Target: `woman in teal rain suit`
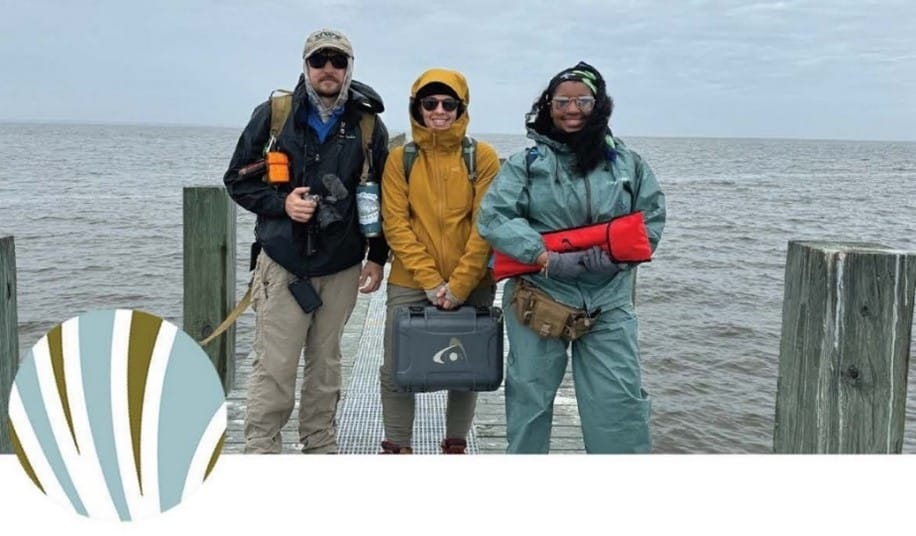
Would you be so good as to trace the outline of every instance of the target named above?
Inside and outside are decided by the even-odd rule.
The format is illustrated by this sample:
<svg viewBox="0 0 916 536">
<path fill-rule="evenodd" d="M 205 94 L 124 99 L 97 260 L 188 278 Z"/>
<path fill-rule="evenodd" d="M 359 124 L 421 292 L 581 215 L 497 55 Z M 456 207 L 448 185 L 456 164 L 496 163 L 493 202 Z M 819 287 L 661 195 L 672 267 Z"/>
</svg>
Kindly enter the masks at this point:
<svg viewBox="0 0 916 536">
<path fill-rule="evenodd" d="M 561 338 L 545 338 L 520 322 L 510 301 L 520 277 L 510 279 L 504 287 L 503 302 L 509 345 L 505 389 L 508 453 L 545 453 L 549 451 L 554 398 L 565 373 L 570 345 L 576 396 L 587 453 L 643 453 L 652 450 L 649 428 L 650 398 L 641 385 L 637 319 L 632 300 L 634 266 L 616 263 L 600 248 L 565 253 L 547 252 L 541 233 L 584 226 L 642 210 L 649 242 L 653 251 L 660 240 L 666 217 L 665 200 L 653 172 L 640 156 L 611 134 L 608 124 L 614 105 L 601 74 L 584 61 L 557 74 L 535 102 L 527 118 L 528 136 L 536 143 L 535 147 L 509 157 L 482 202 L 478 218 L 478 232 L 497 250 L 524 263 L 541 265 L 541 272 L 521 277 L 551 296 L 554 301 L 595 314 L 595 323 L 586 334 L 572 341 Z"/>
</svg>

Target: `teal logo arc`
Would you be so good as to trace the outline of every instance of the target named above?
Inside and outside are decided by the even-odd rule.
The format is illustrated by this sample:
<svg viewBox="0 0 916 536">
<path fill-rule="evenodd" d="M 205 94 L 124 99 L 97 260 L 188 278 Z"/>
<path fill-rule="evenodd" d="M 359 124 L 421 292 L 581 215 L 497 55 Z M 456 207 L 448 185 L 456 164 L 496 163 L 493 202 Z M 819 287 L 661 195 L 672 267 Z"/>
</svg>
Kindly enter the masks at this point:
<svg viewBox="0 0 916 536">
<path fill-rule="evenodd" d="M 196 341 L 168 321 L 141 311 L 122 309 L 91 311 L 55 326 L 33 346 L 21 363 L 10 394 L 9 415 L 10 434 L 17 457 L 29 478 L 44 494 L 81 515 L 96 519 L 128 521 L 149 517 L 171 509 L 200 487 L 214 468 L 225 439 L 227 411 L 223 387 L 207 355 Z"/>
</svg>

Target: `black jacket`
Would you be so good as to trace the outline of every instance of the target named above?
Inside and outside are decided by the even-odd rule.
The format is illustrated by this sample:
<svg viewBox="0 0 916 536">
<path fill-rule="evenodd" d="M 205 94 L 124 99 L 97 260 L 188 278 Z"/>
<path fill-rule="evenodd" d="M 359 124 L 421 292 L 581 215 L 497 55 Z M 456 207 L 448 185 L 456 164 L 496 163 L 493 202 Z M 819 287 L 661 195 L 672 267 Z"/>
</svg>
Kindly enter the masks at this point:
<svg viewBox="0 0 916 536">
<path fill-rule="evenodd" d="M 273 186 L 263 182 L 260 176 L 239 177 L 239 169 L 262 158 L 262 151 L 269 137 L 271 108 L 269 100 L 256 107 L 247 126 L 240 137 L 224 179 L 228 193 L 240 206 L 257 214 L 256 239 L 270 257 L 289 271 L 302 277 L 334 274 L 363 261 L 367 240 L 359 233 L 355 194 L 363 164 L 362 141 L 359 125 L 361 114 L 366 112 L 381 113 L 384 109 L 381 99 L 369 86 L 353 80 L 344 110 L 324 142 L 320 143 L 316 132 L 305 123 L 309 103 L 302 75 L 294 91 L 290 115 L 278 137 L 277 150 L 286 154 L 290 162 L 290 181 L 288 185 Z M 315 216 L 306 224 L 291 221 L 285 211 L 285 198 L 294 187 L 310 186 L 310 193 L 324 197 L 329 193 L 320 179 L 328 173 L 337 174 L 350 194 L 335 204 L 342 220 L 341 224 L 320 230 Z M 371 174 L 380 180 L 388 153 L 388 133 L 381 119 L 377 117 L 371 143 L 372 162 Z M 368 259 L 382 265 L 386 262 L 389 250 L 383 236 L 368 239 Z M 315 253 L 306 255 L 306 244 L 310 234 Z"/>
</svg>

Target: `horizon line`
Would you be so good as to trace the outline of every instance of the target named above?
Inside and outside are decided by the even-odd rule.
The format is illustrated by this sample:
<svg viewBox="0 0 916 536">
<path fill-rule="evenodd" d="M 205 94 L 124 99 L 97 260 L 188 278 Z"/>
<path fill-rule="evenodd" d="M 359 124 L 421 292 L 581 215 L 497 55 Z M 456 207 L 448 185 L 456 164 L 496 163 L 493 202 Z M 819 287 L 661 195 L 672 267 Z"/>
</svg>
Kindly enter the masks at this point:
<svg viewBox="0 0 916 536">
<path fill-rule="evenodd" d="M 206 124 L 156 122 L 122 122 L 75 120 L 18 120 L 0 119 L 0 125 L 40 125 L 138 127 L 173 128 L 208 128 L 234 130 L 241 132 L 244 126 L 240 127 Z M 719 135 L 672 135 L 668 134 L 660 135 L 634 134 L 620 137 L 624 139 L 629 138 L 695 139 L 730 139 L 751 140 L 820 141 L 907 143 L 916 143 L 916 139 L 862 138 L 789 137 L 750 135 L 729 136 Z M 525 132 L 475 132 L 476 135 L 525 136 Z M 406 131 L 392 131 L 391 136 L 397 135 Z"/>
</svg>

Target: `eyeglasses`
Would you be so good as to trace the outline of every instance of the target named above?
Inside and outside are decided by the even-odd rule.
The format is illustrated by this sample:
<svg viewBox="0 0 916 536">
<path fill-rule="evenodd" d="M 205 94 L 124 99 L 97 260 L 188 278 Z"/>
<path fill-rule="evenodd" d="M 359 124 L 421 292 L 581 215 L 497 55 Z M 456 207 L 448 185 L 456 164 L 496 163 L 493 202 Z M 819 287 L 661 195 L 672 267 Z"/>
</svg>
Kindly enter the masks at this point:
<svg viewBox="0 0 916 536">
<path fill-rule="evenodd" d="M 343 69 L 347 68 L 349 59 L 346 55 L 338 54 L 319 54 L 315 53 L 307 58 L 307 62 L 309 66 L 316 69 L 320 69 L 324 67 L 329 60 L 335 69 Z"/>
<path fill-rule="evenodd" d="M 453 98 L 437 99 L 433 97 L 422 98 L 420 102 L 424 110 L 429 111 L 433 111 L 437 109 L 440 103 L 445 112 L 450 112 L 455 111 L 461 102 Z"/>
<path fill-rule="evenodd" d="M 554 97 L 552 100 L 552 104 L 555 109 L 562 110 L 566 110 L 571 102 L 574 102 L 580 111 L 585 112 L 591 111 L 595 104 L 595 98 L 590 96 L 581 96 L 579 97 Z"/>
</svg>

